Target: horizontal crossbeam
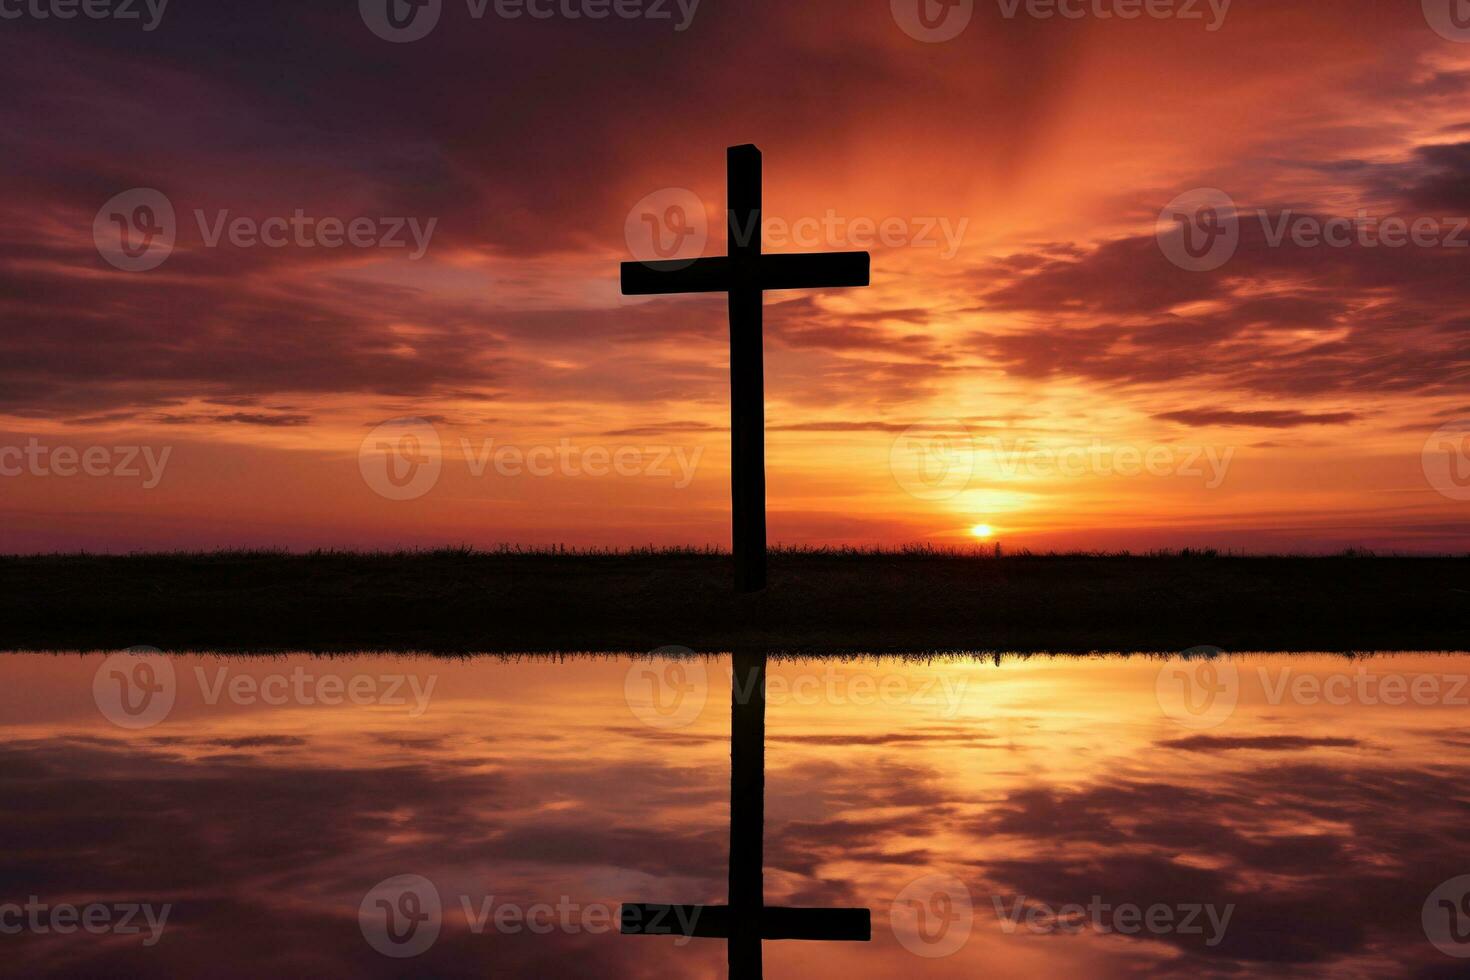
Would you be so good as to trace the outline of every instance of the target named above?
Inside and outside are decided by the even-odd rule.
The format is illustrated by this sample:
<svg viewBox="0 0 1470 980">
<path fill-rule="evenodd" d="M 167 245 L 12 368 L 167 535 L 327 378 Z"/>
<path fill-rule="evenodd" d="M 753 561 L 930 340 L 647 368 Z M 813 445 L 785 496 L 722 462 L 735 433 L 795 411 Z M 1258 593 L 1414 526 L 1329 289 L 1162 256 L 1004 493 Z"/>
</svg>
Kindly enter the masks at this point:
<svg viewBox="0 0 1470 980">
<path fill-rule="evenodd" d="M 761 913 L 760 938 L 769 940 L 854 941 L 871 941 L 871 918 L 869 908 L 810 908 L 765 906 Z M 676 905 L 645 903 L 622 903 L 620 918 L 620 932 L 625 935 L 669 935 L 708 938 L 730 938 L 733 917 L 729 906 Z"/>
<path fill-rule="evenodd" d="M 724 292 L 730 288 L 731 280 L 728 257 L 710 257 L 691 260 L 682 260 L 621 263 L 621 290 L 623 295 L 652 295 L 681 293 Z"/>
<path fill-rule="evenodd" d="M 870 283 L 870 257 L 868 252 L 835 252 L 831 253 L 765 254 L 758 258 L 756 284 L 763 290 L 864 287 Z M 696 259 L 642 262 L 625 262 L 621 264 L 621 287 L 623 295 L 651 295 L 729 291 L 732 285 L 732 269 L 729 257 L 707 257 Z"/>
<path fill-rule="evenodd" d="M 759 259 L 759 281 L 762 290 L 784 290 L 788 289 L 866 287 L 870 282 L 870 254 L 863 251 L 848 252 L 781 254 L 764 254 Z"/>
</svg>

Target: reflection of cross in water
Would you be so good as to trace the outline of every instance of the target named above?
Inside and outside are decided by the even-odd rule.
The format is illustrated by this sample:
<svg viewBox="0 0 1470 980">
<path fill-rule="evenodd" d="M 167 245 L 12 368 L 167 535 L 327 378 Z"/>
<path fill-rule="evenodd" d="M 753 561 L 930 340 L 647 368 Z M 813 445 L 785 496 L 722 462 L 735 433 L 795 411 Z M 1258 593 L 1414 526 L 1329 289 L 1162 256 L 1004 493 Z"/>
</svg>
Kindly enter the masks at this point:
<svg viewBox="0 0 1470 980">
<path fill-rule="evenodd" d="M 762 253 L 762 179 L 760 150 L 752 144 L 727 149 L 728 256 L 621 264 L 623 295 L 727 292 L 730 332 L 732 493 L 732 547 L 736 570 L 736 589 L 741 592 L 754 592 L 766 587 L 766 560 L 763 352 L 763 291 L 774 290 L 868 286 L 870 259 L 868 252 L 769 254 Z M 655 247 L 661 244 L 655 227 Z"/>
<path fill-rule="evenodd" d="M 729 976 L 734 980 L 762 977 L 761 940 L 825 940 L 870 941 L 870 910 L 863 908 L 805 908 L 765 906 L 763 896 L 764 749 L 766 654 L 762 653 L 735 653 L 732 695 L 731 773 L 731 836 L 729 866 L 729 904 L 725 906 L 684 906 L 625 902 L 620 909 L 622 934 L 691 936 L 728 939 Z"/>
</svg>

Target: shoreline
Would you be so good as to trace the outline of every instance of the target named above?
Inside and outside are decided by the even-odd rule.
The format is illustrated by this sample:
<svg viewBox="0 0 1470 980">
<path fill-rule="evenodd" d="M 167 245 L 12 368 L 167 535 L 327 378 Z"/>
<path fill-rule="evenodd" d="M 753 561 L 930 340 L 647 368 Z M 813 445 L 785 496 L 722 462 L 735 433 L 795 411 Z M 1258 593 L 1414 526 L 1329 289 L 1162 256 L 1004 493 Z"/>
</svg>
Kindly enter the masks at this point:
<svg viewBox="0 0 1470 980">
<path fill-rule="evenodd" d="M 133 646 L 229 653 L 643 653 L 672 644 L 700 652 L 759 649 L 788 654 L 1175 653 L 1206 645 L 1230 652 L 1444 652 L 1470 649 L 1470 558 L 1365 556 L 1063 555 L 968 556 L 941 552 L 773 551 L 768 589 L 752 595 L 734 595 L 729 555 L 694 551 L 606 553 L 457 551 L 293 554 L 270 552 L 113 556 L 0 556 L 0 651 L 118 650 Z"/>
</svg>

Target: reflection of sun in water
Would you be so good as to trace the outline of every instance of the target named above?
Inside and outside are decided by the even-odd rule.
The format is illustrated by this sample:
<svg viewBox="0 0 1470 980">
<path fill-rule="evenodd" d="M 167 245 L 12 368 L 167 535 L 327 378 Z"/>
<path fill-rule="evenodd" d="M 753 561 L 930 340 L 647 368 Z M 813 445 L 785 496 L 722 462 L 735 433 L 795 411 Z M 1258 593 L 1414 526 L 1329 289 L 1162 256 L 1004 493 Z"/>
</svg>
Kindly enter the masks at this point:
<svg viewBox="0 0 1470 980">
<path fill-rule="evenodd" d="M 976 538 L 982 540 L 992 538 L 994 531 L 991 525 L 982 523 L 974 526 L 970 529 L 970 534 Z"/>
</svg>

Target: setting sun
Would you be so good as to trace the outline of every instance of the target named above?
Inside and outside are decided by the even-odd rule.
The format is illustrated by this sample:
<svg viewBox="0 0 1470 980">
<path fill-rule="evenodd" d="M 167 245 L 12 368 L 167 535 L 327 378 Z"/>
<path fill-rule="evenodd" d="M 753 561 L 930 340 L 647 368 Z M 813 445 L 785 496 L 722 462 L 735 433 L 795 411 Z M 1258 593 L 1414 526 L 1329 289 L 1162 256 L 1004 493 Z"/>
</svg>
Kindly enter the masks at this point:
<svg viewBox="0 0 1470 980">
<path fill-rule="evenodd" d="M 971 535 L 979 539 L 988 539 L 993 536 L 994 531 L 991 525 L 982 523 L 974 526 L 970 529 Z"/>
</svg>

